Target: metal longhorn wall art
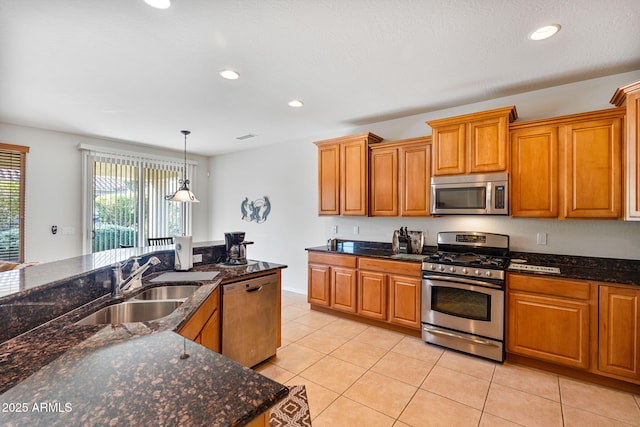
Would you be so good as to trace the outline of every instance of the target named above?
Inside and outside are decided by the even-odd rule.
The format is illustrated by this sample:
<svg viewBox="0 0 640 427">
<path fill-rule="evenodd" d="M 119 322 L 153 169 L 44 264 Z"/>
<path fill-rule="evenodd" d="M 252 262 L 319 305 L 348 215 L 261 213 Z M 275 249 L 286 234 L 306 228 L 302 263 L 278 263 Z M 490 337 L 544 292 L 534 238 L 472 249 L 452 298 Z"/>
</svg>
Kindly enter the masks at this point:
<svg viewBox="0 0 640 427">
<path fill-rule="evenodd" d="M 250 202 L 247 196 L 241 203 L 242 220 L 249 222 L 254 221 L 259 224 L 266 221 L 271 209 L 271 205 L 267 195 L 262 198 Z"/>
</svg>

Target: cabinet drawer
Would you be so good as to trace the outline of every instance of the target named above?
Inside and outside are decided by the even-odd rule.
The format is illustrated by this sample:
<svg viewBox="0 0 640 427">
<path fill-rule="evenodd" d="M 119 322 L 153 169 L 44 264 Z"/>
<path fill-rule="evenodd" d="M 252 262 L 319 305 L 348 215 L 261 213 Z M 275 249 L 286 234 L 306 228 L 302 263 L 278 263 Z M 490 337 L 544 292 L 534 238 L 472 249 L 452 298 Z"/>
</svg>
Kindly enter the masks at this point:
<svg viewBox="0 0 640 427">
<path fill-rule="evenodd" d="M 415 262 L 411 262 L 395 261 L 362 257 L 358 257 L 358 268 L 362 270 L 367 270 L 381 272 L 391 274 L 396 274 L 417 277 L 421 277 L 421 263 Z"/>
<path fill-rule="evenodd" d="M 308 252 L 308 262 L 312 263 L 323 264 L 327 264 L 333 266 L 352 268 L 356 268 L 357 262 L 357 257 L 349 255 L 343 255 L 323 253 L 313 252 Z"/>
<path fill-rule="evenodd" d="M 567 279 L 560 279 L 541 277 L 535 277 L 524 275 L 509 273 L 507 283 L 508 291 L 521 291 L 569 298 L 573 299 L 586 300 L 590 299 L 590 282 Z"/>
</svg>

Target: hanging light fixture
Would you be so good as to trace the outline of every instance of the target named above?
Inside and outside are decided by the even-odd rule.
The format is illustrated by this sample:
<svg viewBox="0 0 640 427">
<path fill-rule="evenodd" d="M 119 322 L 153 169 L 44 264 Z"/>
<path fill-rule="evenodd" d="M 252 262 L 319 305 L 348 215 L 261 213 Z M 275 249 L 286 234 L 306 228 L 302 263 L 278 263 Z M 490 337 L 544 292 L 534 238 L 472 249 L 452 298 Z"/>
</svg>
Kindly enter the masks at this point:
<svg viewBox="0 0 640 427">
<path fill-rule="evenodd" d="M 184 165 L 182 179 L 178 182 L 181 184 L 179 189 L 172 195 L 166 196 L 166 199 L 170 201 L 199 203 L 199 200 L 196 198 L 194 193 L 188 188 L 190 181 L 186 177 L 187 162 L 186 157 L 186 143 L 187 137 L 191 132 L 187 130 L 182 130 L 181 132 L 184 136 Z"/>
</svg>

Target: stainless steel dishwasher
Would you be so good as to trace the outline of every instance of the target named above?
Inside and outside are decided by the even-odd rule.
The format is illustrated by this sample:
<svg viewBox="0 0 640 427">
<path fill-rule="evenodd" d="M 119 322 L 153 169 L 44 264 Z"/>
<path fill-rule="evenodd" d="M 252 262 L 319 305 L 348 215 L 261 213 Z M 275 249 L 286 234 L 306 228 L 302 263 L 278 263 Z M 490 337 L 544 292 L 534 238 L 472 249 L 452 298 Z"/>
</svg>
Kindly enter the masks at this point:
<svg viewBox="0 0 640 427">
<path fill-rule="evenodd" d="M 253 366 L 276 354 L 278 318 L 277 308 L 278 296 L 278 279 L 276 274 L 272 274 L 222 286 L 222 354 L 248 367 Z"/>
</svg>

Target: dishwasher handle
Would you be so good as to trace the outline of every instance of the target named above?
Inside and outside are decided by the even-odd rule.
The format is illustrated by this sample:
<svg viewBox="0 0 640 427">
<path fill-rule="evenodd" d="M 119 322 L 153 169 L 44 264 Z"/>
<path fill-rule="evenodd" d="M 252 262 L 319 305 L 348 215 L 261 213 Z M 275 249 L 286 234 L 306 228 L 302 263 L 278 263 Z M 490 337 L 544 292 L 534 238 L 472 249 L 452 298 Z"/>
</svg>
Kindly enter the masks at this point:
<svg viewBox="0 0 640 427">
<path fill-rule="evenodd" d="M 245 280 L 222 285 L 222 291 L 223 295 L 243 291 L 248 293 L 257 292 L 261 290 L 263 286 L 271 284 L 278 284 L 277 274 L 268 274 L 270 275 L 256 277 L 256 278 Z"/>
</svg>

